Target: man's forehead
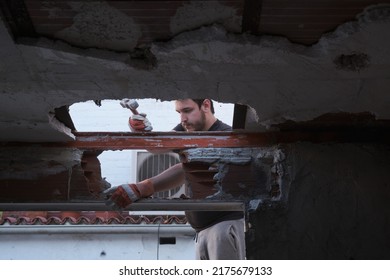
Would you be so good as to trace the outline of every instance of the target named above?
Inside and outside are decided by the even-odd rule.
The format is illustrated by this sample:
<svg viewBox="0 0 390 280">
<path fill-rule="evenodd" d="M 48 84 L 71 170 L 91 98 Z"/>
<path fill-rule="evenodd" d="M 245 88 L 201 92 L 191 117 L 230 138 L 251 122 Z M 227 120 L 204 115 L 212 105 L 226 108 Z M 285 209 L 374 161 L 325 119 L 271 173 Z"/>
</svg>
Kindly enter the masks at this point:
<svg viewBox="0 0 390 280">
<path fill-rule="evenodd" d="M 177 99 L 179 100 L 175 100 L 175 105 L 176 109 L 191 107 L 197 106 L 197 104 L 191 99 Z"/>
</svg>

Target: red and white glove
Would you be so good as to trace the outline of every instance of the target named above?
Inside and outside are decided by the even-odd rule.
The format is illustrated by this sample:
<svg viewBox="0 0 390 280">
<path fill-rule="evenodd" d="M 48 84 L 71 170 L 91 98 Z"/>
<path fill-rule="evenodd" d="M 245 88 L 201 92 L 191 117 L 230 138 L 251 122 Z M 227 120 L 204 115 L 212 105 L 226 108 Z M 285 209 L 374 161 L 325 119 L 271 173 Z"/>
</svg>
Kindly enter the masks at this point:
<svg viewBox="0 0 390 280">
<path fill-rule="evenodd" d="M 142 198 L 150 197 L 154 192 L 154 187 L 152 181 L 148 179 L 140 182 L 136 184 L 125 184 L 107 189 L 103 194 L 106 195 L 106 205 L 116 210 L 125 208 L 131 204 Z"/>
<path fill-rule="evenodd" d="M 133 114 L 130 118 L 129 116 L 129 126 L 131 131 L 134 132 L 152 131 L 152 126 L 148 119 L 146 118 L 146 114 L 142 113 L 134 115 Z"/>
<path fill-rule="evenodd" d="M 129 119 L 129 126 L 131 131 L 134 132 L 152 131 L 152 126 L 150 122 L 146 117 L 146 113 L 138 113 L 137 109 L 138 107 L 138 102 L 133 99 L 125 98 L 120 101 L 120 105 L 124 108 L 130 109 L 133 113 L 133 117 L 132 115 Z"/>
</svg>

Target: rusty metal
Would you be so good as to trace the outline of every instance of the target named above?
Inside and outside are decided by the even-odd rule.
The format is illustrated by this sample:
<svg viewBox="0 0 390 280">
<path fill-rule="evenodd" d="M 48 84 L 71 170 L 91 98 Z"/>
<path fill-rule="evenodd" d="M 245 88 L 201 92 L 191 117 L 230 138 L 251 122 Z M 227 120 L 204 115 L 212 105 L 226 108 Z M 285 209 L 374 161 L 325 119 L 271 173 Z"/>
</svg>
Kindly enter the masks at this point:
<svg viewBox="0 0 390 280">
<path fill-rule="evenodd" d="M 333 142 L 373 142 L 390 143 L 390 130 L 388 127 L 380 128 L 348 128 L 325 129 L 327 130 L 319 129 L 307 130 L 285 131 L 257 132 L 147 132 L 143 133 L 121 132 L 73 132 L 77 139 L 69 142 L 31 143 L 2 143 L 0 147 L 34 146 L 41 147 L 59 147 L 84 149 L 105 150 L 142 149 L 155 150 L 179 150 L 193 148 L 218 148 L 229 147 L 233 148 L 244 147 L 262 147 L 275 145 L 283 143 L 306 142 L 320 143 Z"/>
<path fill-rule="evenodd" d="M 256 133 L 216 132 L 162 132 L 140 133 L 104 133 L 84 132 L 82 133 L 75 133 L 76 137 L 76 141 L 64 144 L 65 146 L 86 149 L 92 148 L 97 149 L 114 149 L 118 150 L 125 149 L 149 149 L 164 150 L 168 149 L 172 150 L 179 149 L 202 148 L 235 147 L 255 147 L 261 145 L 266 145 L 274 142 L 268 137 L 271 135 L 267 135 Z"/>
</svg>

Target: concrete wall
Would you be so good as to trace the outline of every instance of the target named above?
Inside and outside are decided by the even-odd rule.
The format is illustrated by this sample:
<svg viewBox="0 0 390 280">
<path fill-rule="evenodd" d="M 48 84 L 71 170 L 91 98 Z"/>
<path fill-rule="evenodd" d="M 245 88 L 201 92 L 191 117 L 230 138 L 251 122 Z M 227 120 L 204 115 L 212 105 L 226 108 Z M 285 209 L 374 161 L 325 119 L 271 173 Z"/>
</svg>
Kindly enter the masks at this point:
<svg viewBox="0 0 390 280">
<path fill-rule="evenodd" d="M 257 112 L 258 118 L 251 125 L 255 128 L 281 123 L 287 120 L 306 121 L 330 112 L 370 112 L 378 119 L 390 119 L 389 78 L 390 44 L 388 7 L 379 7 L 368 13 L 364 13 L 354 22 L 345 24 L 320 39 L 319 43 L 309 47 L 293 44 L 284 38 L 272 37 L 254 38 L 250 36 L 228 34 L 224 29 L 214 26 L 181 34 L 171 41 L 153 45 L 151 50 L 158 62 L 157 67 L 149 71 L 134 68 L 125 63 L 129 56 L 110 55 L 110 59 L 100 59 L 89 56 L 90 50 L 65 51 L 74 48 L 56 43 L 59 50 L 47 49 L 44 42 L 37 46 L 15 45 L 2 24 L 0 30 L 3 45 L 0 50 L 4 60 L 1 69 L 2 101 L 0 107 L 2 114 L 0 126 L 3 132 L 0 136 L 5 141 L 62 141 L 71 139 L 60 129 L 53 129 L 52 117 L 48 121 L 48 111 L 80 101 L 102 99 L 120 99 L 126 97 L 140 98 L 153 97 L 169 100 L 178 98 L 206 96 L 221 101 L 247 104 Z M 315 258 L 366 259 L 389 258 L 389 147 L 380 145 L 336 144 L 301 144 L 286 146 L 286 164 L 287 200 L 263 206 L 249 216 L 252 228 L 248 234 L 248 259 Z M 338 59 L 344 57 L 361 57 L 353 54 L 359 54 L 370 59 L 364 68 L 351 71 L 346 64 L 341 68 Z"/>
<path fill-rule="evenodd" d="M 286 167 L 284 191 L 288 199 L 272 206 L 264 204 L 259 208 L 257 212 L 250 215 L 250 221 L 252 228 L 248 233 L 248 258 L 253 259 L 390 259 L 390 253 L 390 172 L 390 147 L 386 145 L 364 144 L 313 144 L 301 143 L 286 146 L 284 149 L 286 156 L 285 168 Z"/>
<path fill-rule="evenodd" d="M 214 25 L 182 33 L 166 42 L 152 43 L 150 51 L 156 63 L 145 68 L 136 68 L 128 53 L 117 53 L 93 49 L 80 49 L 62 42 L 42 39 L 35 45 L 16 45 L 4 25 L 0 20 L 0 36 L 2 43 L 0 54 L 4 58 L 0 68 L 0 86 L 2 91 L 0 107 L 0 125 L 2 141 L 69 141 L 74 137 L 69 130 L 53 118 L 53 109 L 88 100 L 120 99 L 125 98 L 156 98 L 167 100 L 189 97 L 207 97 L 223 102 L 247 104 L 257 112 L 257 118 L 251 125 L 252 129 L 260 129 L 289 120 L 298 121 L 307 121 L 330 112 L 348 112 L 352 113 L 369 112 L 379 119 L 390 119 L 389 79 L 390 43 L 388 33 L 390 22 L 389 5 L 380 5 L 366 10 L 353 21 L 345 23 L 329 33 L 323 35 L 315 45 L 307 46 L 291 43 L 285 37 L 269 36 L 256 36 L 229 33 L 223 26 Z"/>
</svg>

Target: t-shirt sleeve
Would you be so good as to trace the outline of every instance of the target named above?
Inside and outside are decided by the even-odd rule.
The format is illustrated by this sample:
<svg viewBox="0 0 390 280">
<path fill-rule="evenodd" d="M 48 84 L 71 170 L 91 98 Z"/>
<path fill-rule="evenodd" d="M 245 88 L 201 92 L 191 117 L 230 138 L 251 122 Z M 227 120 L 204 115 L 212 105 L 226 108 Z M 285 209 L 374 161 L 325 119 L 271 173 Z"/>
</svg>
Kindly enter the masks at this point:
<svg viewBox="0 0 390 280">
<path fill-rule="evenodd" d="M 175 131 L 185 131 L 182 125 L 180 124 L 179 124 L 172 129 Z"/>
</svg>

